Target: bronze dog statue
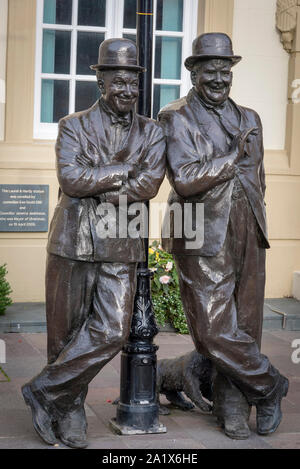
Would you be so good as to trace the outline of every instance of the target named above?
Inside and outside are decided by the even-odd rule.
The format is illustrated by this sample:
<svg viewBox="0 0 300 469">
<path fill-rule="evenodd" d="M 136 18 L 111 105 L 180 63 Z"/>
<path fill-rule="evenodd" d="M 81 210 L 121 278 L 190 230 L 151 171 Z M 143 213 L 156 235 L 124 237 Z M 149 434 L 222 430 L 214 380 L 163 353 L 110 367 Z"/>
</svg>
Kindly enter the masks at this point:
<svg viewBox="0 0 300 469">
<path fill-rule="evenodd" d="M 173 359 L 162 359 L 157 362 L 157 390 L 159 394 L 164 394 L 170 403 L 183 410 L 190 410 L 196 406 L 204 412 L 211 412 L 212 406 L 202 398 L 204 397 L 211 402 L 212 398 L 212 367 L 211 362 L 195 350 Z M 160 404 L 159 409 L 159 413 L 165 415 L 170 413 L 168 409 Z M 192 402 L 188 401 L 183 397 L 182 392 L 189 398 Z"/>
</svg>

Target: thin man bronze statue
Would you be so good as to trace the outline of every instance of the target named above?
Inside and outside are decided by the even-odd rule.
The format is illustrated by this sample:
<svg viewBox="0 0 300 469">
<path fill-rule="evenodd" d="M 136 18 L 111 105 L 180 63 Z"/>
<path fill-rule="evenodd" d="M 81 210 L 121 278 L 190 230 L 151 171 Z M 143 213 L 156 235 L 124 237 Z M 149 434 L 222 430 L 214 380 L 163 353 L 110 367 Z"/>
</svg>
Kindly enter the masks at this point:
<svg viewBox="0 0 300 469">
<path fill-rule="evenodd" d="M 193 55 L 185 59 L 185 66 L 190 71 L 193 87 L 187 96 L 172 103 L 161 110 L 159 118 L 167 136 L 167 149 L 168 177 L 173 188 L 169 198 L 169 206 L 175 203 L 204 204 L 204 243 L 191 249 L 187 245 L 188 237 L 176 237 L 174 224 L 170 227 L 171 237 L 163 239 L 163 247 L 174 254 L 179 276 L 182 299 L 189 327 L 197 350 L 212 361 L 215 369 L 213 411 L 229 438 L 246 439 L 250 434 L 248 423 L 251 406 L 255 404 L 257 411 L 257 432 L 262 435 L 270 434 L 276 430 L 281 420 L 281 400 L 288 392 L 288 382 L 260 351 L 262 331 L 265 278 L 265 250 L 268 246 L 264 198 L 265 190 L 265 176 L 263 160 L 263 141 L 261 120 L 255 111 L 237 105 L 229 96 L 232 80 L 232 67 L 240 61 L 242 57 L 234 55 L 230 38 L 222 33 L 209 33 L 198 36 L 193 43 Z M 196 212 L 193 208 L 193 218 Z"/>
<path fill-rule="evenodd" d="M 87 426 L 84 405 L 89 383 L 107 362 L 115 356 L 126 342 L 130 329 L 136 285 L 136 271 L 137 263 L 144 260 L 145 255 L 142 236 L 133 238 L 123 232 L 130 220 L 125 218 L 125 226 L 118 226 L 120 196 L 127 196 L 128 212 L 132 203 L 147 201 L 156 195 L 165 173 L 165 139 L 162 129 L 155 121 L 136 114 L 134 108 L 138 95 L 138 73 L 144 70 L 137 64 L 137 49 L 134 43 L 126 39 L 110 39 L 103 42 L 99 49 L 99 64 L 90 67 L 96 71 L 98 83 L 102 96 L 90 109 L 67 116 L 60 120 L 58 136 L 56 144 L 57 172 L 60 188 L 59 200 L 51 224 L 47 249 L 48 253 L 46 273 L 46 302 L 48 345 L 48 366 L 21 389 L 26 402 L 31 408 L 34 427 L 45 443 L 56 444 L 56 435 L 65 444 L 71 447 L 80 448 L 87 446 L 86 431 Z M 108 222 L 115 222 L 120 231 L 107 237 L 99 236 L 98 226 L 104 220 L 98 209 L 100 203 L 112 203 L 116 208 Z"/>
</svg>

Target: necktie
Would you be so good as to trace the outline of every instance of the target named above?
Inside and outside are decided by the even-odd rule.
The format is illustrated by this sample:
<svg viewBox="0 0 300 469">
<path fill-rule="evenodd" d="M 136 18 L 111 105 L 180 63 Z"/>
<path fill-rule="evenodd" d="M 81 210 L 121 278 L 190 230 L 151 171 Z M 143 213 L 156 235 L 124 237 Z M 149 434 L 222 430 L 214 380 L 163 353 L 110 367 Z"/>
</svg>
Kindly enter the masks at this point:
<svg viewBox="0 0 300 469">
<path fill-rule="evenodd" d="M 218 116 L 221 125 L 232 140 L 235 136 L 236 136 L 241 133 L 241 129 L 235 126 L 229 119 L 224 116 L 224 108 L 210 106 L 208 107 L 212 110 L 214 114 Z M 244 151 L 245 156 L 249 156 L 245 144 Z"/>
<path fill-rule="evenodd" d="M 217 115 L 222 126 L 229 136 L 232 138 L 238 135 L 241 131 L 239 128 L 232 124 L 230 120 L 224 116 L 223 111 L 221 108 L 210 106 L 211 110 Z"/>
</svg>

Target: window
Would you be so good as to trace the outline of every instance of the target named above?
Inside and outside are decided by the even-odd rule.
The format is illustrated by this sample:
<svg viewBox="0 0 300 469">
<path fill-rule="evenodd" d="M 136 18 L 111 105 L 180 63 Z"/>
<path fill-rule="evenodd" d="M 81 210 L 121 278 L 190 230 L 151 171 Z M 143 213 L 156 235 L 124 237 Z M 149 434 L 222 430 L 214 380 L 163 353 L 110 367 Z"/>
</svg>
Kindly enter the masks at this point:
<svg viewBox="0 0 300 469">
<path fill-rule="evenodd" d="M 101 42 L 105 39 L 113 37 L 126 37 L 135 41 L 136 37 L 136 0 L 42 0 L 37 2 L 37 31 L 34 138 L 56 139 L 58 120 L 65 115 L 88 108 L 95 102 L 99 95 L 95 74 L 88 66 L 98 62 L 98 49 Z M 154 0 L 154 46 L 155 50 L 153 66 L 153 117 L 156 117 L 158 110 L 167 103 L 184 95 L 190 87 L 189 74 L 183 66 L 183 59 L 190 54 L 192 41 L 196 34 L 197 8 L 198 0 Z"/>
</svg>

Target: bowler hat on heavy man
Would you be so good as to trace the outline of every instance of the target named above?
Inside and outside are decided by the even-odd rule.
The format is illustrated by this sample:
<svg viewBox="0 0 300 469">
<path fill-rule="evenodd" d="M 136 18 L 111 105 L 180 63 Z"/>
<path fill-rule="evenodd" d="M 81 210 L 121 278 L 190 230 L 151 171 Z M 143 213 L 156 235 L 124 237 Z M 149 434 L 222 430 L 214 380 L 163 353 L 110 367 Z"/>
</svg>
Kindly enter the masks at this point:
<svg viewBox="0 0 300 469">
<path fill-rule="evenodd" d="M 227 34 L 221 33 L 204 33 L 196 38 L 193 42 L 192 51 L 193 55 L 189 56 L 185 61 L 185 66 L 190 72 L 197 61 L 201 60 L 217 58 L 228 59 L 232 61 L 232 65 L 236 65 L 242 58 L 241 56 L 235 56 L 232 47 L 232 42 L 230 38 Z"/>
<path fill-rule="evenodd" d="M 113 39 L 108 39 L 102 42 L 99 48 L 98 64 L 92 65 L 89 67 L 94 70 L 123 69 L 141 72 L 145 71 L 145 69 L 138 65 L 137 53 L 137 49 L 136 44 L 132 41 L 128 39 L 122 38 L 111 38 Z"/>
</svg>

